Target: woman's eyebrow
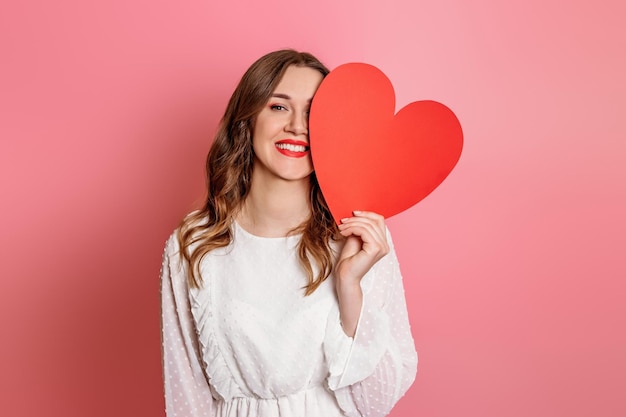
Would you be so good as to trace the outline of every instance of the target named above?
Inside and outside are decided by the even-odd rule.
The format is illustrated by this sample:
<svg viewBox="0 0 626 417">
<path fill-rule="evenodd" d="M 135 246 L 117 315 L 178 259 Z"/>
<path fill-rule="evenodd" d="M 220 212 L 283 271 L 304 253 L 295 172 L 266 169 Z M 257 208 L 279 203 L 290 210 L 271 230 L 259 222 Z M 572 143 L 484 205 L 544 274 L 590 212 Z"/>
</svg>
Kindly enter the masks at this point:
<svg viewBox="0 0 626 417">
<path fill-rule="evenodd" d="M 292 97 L 287 94 L 281 93 L 273 93 L 271 96 L 271 97 L 280 98 L 287 100 L 292 100 Z M 313 100 L 310 98 L 306 101 L 310 103 Z"/>
<path fill-rule="evenodd" d="M 291 96 L 290 96 L 286 94 L 278 93 L 274 93 L 273 92 L 272 97 L 280 98 L 288 100 L 291 100 Z"/>
</svg>

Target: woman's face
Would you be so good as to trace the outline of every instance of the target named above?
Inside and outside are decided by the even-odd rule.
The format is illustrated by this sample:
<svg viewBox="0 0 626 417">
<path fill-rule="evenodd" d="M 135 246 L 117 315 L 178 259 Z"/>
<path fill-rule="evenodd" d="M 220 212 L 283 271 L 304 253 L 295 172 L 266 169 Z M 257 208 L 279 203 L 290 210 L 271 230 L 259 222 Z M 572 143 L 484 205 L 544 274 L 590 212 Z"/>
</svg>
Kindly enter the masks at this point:
<svg viewBox="0 0 626 417">
<path fill-rule="evenodd" d="M 323 78 L 322 73 L 309 67 L 289 66 L 269 100 L 257 116 L 253 131 L 253 147 L 255 155 L 253 175 L 261 178 L 294 181 L 305 179 L 313 172 L 313 168 L 309 149 L 308 118 L 311 101 Z"/>
</svg>

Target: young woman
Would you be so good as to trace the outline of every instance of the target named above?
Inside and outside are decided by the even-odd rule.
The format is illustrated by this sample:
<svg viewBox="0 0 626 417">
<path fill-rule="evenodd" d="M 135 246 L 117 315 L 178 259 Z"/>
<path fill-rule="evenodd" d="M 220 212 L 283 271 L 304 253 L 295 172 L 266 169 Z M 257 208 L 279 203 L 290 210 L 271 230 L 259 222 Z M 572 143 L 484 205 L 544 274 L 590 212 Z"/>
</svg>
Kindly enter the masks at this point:
<svg viewBox="0 0 626 417">
<path fill-rule="evenodd" d="M 308 114 L 315 92 L 328 71 L 313 55 L 284 49 L 263 56 L 248 69 L 231 97 L 206 161 L 208 194 L 203 208 L 188 215 L 166 244 L 161 273 L 163 358 L 167 416 L 172 417 L 216 416 L 221 417 L 306 417 L 385 416 L 415 379 L 417 358 L 410 330 L 400 269 L 382 216 L 359 210 L 336 226 L 318 186 L 309 153 Z"/>
</svg>

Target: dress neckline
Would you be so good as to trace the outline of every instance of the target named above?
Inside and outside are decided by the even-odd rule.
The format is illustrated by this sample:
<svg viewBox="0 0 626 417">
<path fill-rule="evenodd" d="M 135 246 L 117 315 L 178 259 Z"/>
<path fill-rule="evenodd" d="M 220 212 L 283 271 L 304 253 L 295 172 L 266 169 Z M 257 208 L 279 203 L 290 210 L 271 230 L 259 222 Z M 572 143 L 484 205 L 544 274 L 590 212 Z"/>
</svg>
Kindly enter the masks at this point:
<svg viewBox="0 0 626 417">
<path fill-rule="evenodd" d="M 238 223 L 236 219 L 233 219 L 233 222 L 236 233 L 240 233 L 245 236 L 252 239 L 269 242 L 273 241 L 277 242 L 286 240 L 297 239 L 301 238 L 302 234 L 300 233 L 287 236 L 271 237 L 262 236 L 256 235 L 248 231 L 242 226 Z"/>
</svg>

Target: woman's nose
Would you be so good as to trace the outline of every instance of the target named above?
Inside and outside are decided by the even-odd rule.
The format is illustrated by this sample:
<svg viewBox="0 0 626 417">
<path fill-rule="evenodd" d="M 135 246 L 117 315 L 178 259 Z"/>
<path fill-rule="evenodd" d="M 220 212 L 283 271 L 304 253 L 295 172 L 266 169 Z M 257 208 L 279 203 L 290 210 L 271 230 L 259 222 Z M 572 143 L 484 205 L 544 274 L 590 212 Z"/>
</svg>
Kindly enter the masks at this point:
<svg viewBox="0 0 626 417">
<path fill-rule="evenodd" d="M 308 134 L 308 115 L 303 115 L 294 113 L 291 118 L 287 127 L 289 131 L 295 134 Z"/>
</svg>

